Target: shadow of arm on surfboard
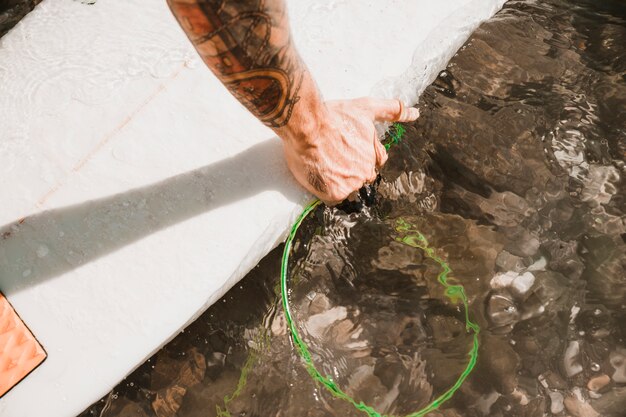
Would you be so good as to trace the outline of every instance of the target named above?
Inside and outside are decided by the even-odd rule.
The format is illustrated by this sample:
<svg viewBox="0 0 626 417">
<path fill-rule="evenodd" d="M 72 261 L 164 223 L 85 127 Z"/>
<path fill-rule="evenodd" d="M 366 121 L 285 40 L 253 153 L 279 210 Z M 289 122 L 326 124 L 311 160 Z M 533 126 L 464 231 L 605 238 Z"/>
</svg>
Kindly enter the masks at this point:
<svg viewBox="0 0 626 417">
<path fill-rule="evenodd" d="M 283 157 L 280 139 L 270 138 L 230 158 L 145 186 L 99 199 L 41 212 L 8 224 L 0 228 L 0 289 L 8 295 L 65 273 L 158 231 L 207 212 L 269 190 L 278 191 L 291 201 L 300 201 L 304 193 L 289 173 Z M 211 231 L 207 229 L 207 239 L 211 239 Z"/>
</svg>

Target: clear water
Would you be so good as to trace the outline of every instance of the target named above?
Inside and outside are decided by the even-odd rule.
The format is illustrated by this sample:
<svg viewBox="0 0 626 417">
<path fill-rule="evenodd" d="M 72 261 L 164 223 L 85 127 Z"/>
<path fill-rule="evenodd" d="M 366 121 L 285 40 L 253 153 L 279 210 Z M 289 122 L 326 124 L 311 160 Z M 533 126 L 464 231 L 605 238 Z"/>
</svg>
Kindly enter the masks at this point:
<svg viewBox="0 0 626 417">
<path fill-rule="evenodd" d="M 472 336 L 465 331 L 462 307 L 446 298 L 436 278 L 440 267 L 422 251 L 396 241 L 398 219 L 414 224 L 429 240 L 431 248 L 453 268 L 450 280 L 462 284 L 470 301 L 470 315 L 481 326 L 479 358 L 476 368 L 454 397 L 432 416 L 626 416 L 626 189 L 622 179 L 626 171 L 626 2 L 614 0 L 510 1 L 497 16 L 482 25 L 421 98 L 422 118 L 408 129 L 404 142 L 392 149 L 372 206 L 350 215 L 339 209 L 318 209 L 303 225 L 293 253 L 290 296 L 296 320 L 319 368 L 332 377 L 346 392 L 386 414 L 403 415 L 421 408 L 452 384 L 466 364 Z M 213 416 L 354 416 L 363 415 L 313 382 L 289 340 L 278 291 L 281 248 L 270 253 L 240 284 L 82 416 L 176 416 L 180 417 Z"/>
</svg>

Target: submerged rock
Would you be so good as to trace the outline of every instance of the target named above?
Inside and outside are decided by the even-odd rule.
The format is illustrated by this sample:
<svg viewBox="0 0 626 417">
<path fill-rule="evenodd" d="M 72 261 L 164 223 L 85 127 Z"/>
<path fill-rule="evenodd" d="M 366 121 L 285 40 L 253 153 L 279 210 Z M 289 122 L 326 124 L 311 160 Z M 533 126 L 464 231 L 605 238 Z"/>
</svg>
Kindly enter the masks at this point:
<svg viewBox="0 0 626 417">
<path fill-rule="evenodd" d="M 572 393 L 565 398 L 564 403 L 566 409 L 570 413 L 575 417 L 600 417 L 600 414 L 588 403 L 584 400 L 579 390 L 581 389 L 575 388 Z"/>
<path fill-rule="evenodd" d="M 583 368 L 579 361 L 580 347 L 578 341 L 571 341 L 568 345 L 565 351 L 563 359 L 563 365 L 565 372 L 568 377 L 572 377 L 578 374 L 583 371 Z"/>
<path fill-rule="evenodd" d="M 550 410 L 552 414 L 558 414 L 562 412 L 564 408 L 564 399 L 563 395 L 559 392 L 558 391 L 554 391 L 549 393 L 550 399 L 551 401 Z"/>
<path fill-rule="evenodd" d="M 626 387 L 616 387 L 604 394 L 598 399 L 592 401 L 593 408 L 603 416 L 609 416 L 622 417 L 626 408 Z"/>
<path fill-rule="evenodd" d="M 515 295 L 522 296 L 527 293 L 535 282 L 535 276 L 530 272 L 519 273 L 514 271 L 510 271 L 503 274 L 499 274 L 493 277 L 491 281 L 491 285 L 493 289 L 506 288 L 510 288 Z"/>
<path fill-rule="evenodd" d="M 613 380 L 618 383 L 626 383 L 626 349 L 620 348 L 610 354 L 610 364 L 614 367 L 615 371 L 612 376 Z"/>
<path fill-rule="evenodd" d="M 611 379 L 608 375 L 603 374 L 589 380 L 587 386 L 590 391 L 599 391 L 607 385 L 609 384 Z"/>
<path fill-rule="evenodd" d="M 518 320 L 520 315 L 517 307 L 514 301 L 505 294 L 500 294 L 494 293 L 489 298 L 487 305 L 487 314 L 491 322 L 497 327 L 510 326 L 514 325 Z"/>
</svg>

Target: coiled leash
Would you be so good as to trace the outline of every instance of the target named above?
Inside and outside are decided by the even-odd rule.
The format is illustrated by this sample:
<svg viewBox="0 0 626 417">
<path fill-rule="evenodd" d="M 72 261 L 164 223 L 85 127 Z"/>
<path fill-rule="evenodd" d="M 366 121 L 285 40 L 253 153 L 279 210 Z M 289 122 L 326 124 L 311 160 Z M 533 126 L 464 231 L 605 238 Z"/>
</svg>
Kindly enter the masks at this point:
<svg viewBox="0 0 626 417">
<path fill-rule="evenodd" d="M 405 417 L 419 417 L 437 409 L 454 395 L 475 367 L 478 356 L 479 341 L 478 336 L 480 329 L 478 325 L 470 320 L 469 313 L 468 300 L 462 285 L 454 285 L 447 282 L 448 276 L 452 271 L 448 264 L 436 254 L 434 249 L 430 248 L 427 240 L 417 228 L 404 220 L 398 219 L 396 229 L 399 235 L 396 240 L 409 246 L 421 249 L 427 257 L 436 262 L 442 268 L 437 278 L 440 284 L 445 287 L 445 294 L 453 303 L 462 302 L 464 309 L 466 331 L 473 333 L 473 342 L 472 347 L 468 354 L 469 359 L 465 368 L 453 385 L 429 404 L 420 410 L 409 414 Z M 333 381 L 332 377 L 321 374 L 314 364 L 309 348 L 300 335 L 291 313 L 289 302 L 288 275 L 289 260 L 293 241 L 302 222 L 318 206 L 323 203 L 319 200 L 315 200 L 306 206 L 293 225 L 286 241 L 281 263 L 281 294 L 284 312 L 288 327 L 294 344 L 310 376 L 322 385 L 334 396 L 350 403 L 358 410 L 363 412 L 372 417 L 389 417 L 378 412 L 364 402 L 356 400 L 346 393 Z M 405 132 L 404 126 L 396 123 L 392 126 L 385 147 L 387 149 L 400 142 Z"/>
</svg>

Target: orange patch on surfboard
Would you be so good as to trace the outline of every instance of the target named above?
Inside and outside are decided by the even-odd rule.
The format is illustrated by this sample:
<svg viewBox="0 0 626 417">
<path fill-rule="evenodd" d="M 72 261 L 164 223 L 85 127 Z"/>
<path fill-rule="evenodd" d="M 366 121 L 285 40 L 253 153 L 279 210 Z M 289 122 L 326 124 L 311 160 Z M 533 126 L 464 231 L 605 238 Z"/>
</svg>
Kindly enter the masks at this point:
<svg viewBox="0 0 626 417">
<path fill-rule="evenodd" d="M 44 350 L 10 304 L 3 294 L 0 293 L 0 398 L 23 379 L 38 366 L 44 361 L 47 356 Z"/>
</svg>

